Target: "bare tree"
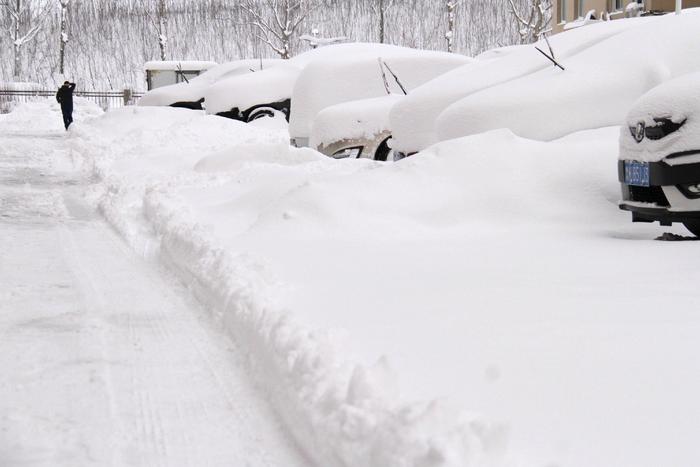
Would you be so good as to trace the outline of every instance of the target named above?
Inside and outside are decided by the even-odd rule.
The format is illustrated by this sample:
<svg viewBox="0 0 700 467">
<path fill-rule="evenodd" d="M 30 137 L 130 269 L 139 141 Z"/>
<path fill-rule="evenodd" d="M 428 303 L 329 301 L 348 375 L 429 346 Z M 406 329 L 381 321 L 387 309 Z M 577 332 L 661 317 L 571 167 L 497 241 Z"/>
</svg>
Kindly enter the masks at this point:
<svg viewBox="0 0 700 467">
<path fill-rule="evenodd" d="M 148 10 L 147 15 L 152 25 L 152 26 L 158 37 L 158 41 L 160 54 L 160 58 L 163 62 L 167 59 L 167 47 L 168 43 L 167 26 L 167 15 L 168 11 L 166 3 L 166 0 L 157 0 L 155 16 Z"/>
<path fill-rule="evenodd" d="M 514 16 L 518 24 L 520 38 L 522 43 L 529 43 L 538 41 L 545 35 L 551 31 L 550 25 L 552 14 L 552 7 L 551 0 L 530 0 L 527 14 L 522 14 L 518 9 L 512 0 L 508 0 L 510 5 L 511 12 Z"/>
<path fill-rule="evenodd" d="M 257 37 L 283 59 L 288 59 L 291 55 L 291 42 L 299 27 L 310 13 L 320 5 L 316 0 L 245 0 L 239 5 L 251 18 L 250 24 L 256 28 Z"/>
<path fill-rule="evenodd" d="M 64 76 L 65 68 L 65 53 L 66 45 L 68 41 L 67 26 L 67 10 L 70 0 L 59 0 L 61 9 L 60 16 L 60 31 L 59 66 L 59 73 Z"/>
<path fill-rule="evenodd" d="M 447 20 L 448 24 L 447 31 L 445 37 L 447 44 L 447 51 L 451 53 L 454 49 L 454 38 L 455 28 L 456 8 L 460 2 L 456 0 L 447 0 L 446 6 L 447 10 Z"/>
<path fill-rule="evenodd" d="M 378 30 L 379 43 L 384 43 L 386 34 L 385 35 L 386 25 L 385 27 L 386 19 L 386 15 L 387 11 L 393 4 L 395 0 L 374 0 L 371 4 L 371 9 L 373 13 L 379 17 Z"/>
<path fill-rule="evenodd" d="M 50 5 L 48 1 L 40 2 L 32 2 L 24 0 L 8 0 L 4 3 L 0 4 L 8 14 L 10 18 L 10 25 L 6 30 L 13 43 L 13 56 L 14 60 L 13 77 L 15 81 L 19 81 L 21 70 L 21 54 L 22 46 L 31 41 L 35 38 L 41 29 L 43 23 L 50 10 Z"/>
</svg>

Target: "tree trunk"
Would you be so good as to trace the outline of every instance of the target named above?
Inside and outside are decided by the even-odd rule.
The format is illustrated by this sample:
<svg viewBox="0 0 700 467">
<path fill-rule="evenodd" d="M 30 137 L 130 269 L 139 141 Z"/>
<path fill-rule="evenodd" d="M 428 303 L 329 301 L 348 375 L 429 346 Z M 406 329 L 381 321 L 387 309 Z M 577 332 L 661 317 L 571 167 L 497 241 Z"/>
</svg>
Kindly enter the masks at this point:
<svg viewBox="0 0 700 467">
<path fill-rule="evenodd" d="M 448 22 L 448 29 L 446 34 L 447 48 L 447 52 L 452 53 L 453 52 L 454 40 L 455 15 L 455 11 L 456 5 L 455 0 L 448 0 L 447 4 Z"/>
<path fill-rule="evenodd" d="M 59 69 L 59 73 L 63 76 L 65 72 L 64 63 L 65 65 L 65 48 L 68 41 L 67 30 L 67 2 L 63 1 L 61 3 L 61 25 L 60 46 Z"/>
<path fill-rule="evenodd" d="M 14 30 L 14 41 L 13 45 L 14 57 L 13 81 L 19 81 L 20 77 L 21 60 L 20 51 L 21 46 L 20 37 L 20 19 L 19 15 L 21 11 L 22 1 L 20 0 L 16 0 L 16 9 L 17 15 L 15 19 Z"/>
<path fill-rule="evenodd" d="M 379 3 L 379 42 L 384 44 L 385 40 L 385 19 L 384 0 L 380 0 Z"/>
<path fill-rule="evenodd" d="M 167 12 L 166 7 L 165 0 L 159 0 L 157 18 L 158 16 L 158 27 L 160 54 L 161 60 L 165 61 L 167 57 Z"/>
</svg>

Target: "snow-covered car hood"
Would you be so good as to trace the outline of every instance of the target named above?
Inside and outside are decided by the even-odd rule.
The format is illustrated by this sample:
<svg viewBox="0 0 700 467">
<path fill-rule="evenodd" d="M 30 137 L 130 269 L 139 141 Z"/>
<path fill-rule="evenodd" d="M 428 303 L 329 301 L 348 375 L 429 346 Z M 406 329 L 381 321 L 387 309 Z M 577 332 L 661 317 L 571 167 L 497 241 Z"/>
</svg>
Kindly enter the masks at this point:
<svg viewBox="0 0 700 467">
<path fill-rule="evenodd" d="M 653 162 L 659 161 L 671 154 L 697 151 L 697 153 L 668 160 L 669 164 L 680 163 L 700 162 L 700 73 L 690 73 L 667 82 L 651 90 L 636 101 L 626 119 L 626 124 L 622 126 L 620 134 L 620 159 Z M 650 133 L 649 128 L 653 129 Z"/>
<path fill-rule="evenodd" d="M 317 148 L 323 145 L 328 145 L 341 140 L 348 139 L 372 138 L 381 133 L 390 129 L 389 120 L 389 115 L 391 108 L 406 96 L 395 94 L 380 97 L 360 100 L 334 105 L 321 110 L 314 120 L 310 138 L 310 147 Z"/>
<path fill-rule="evenodd" d="M 532 46 L 512 48 L 495 54 L 482 54 L 485 59 L 450 71 L 414 90 L 408 98 L 394 107 L 390 116 L 394 138 L 393 143 L 396 150 L 407 152 L 419 151 L 438 141 L 435 126 L 436 119 L 445 108 L 462 98 L 478 91 L 521 77 L 539 70 L 551 67 L 551 63 Z M 558 59 L 565 59 L 599 42 L 633 27 L 644 24 L 652 19 L 646 18 L 639 18 L 612 21 L 604 24 L 597 24 L 555 35 L 549 40 Z M 537 46 L 547 51 L 547 45 L 543 42 Z M 501 54 L 501 58 L 491 59 Z"/>
<path fill-rule="evenodd" d="M 313 120 L 321 110 L 329 106 L 345 102 L 384 96 L 386 91 L 378 59 L 384 60 L 398 77 L 406 90 L 410 91 L 438 76 L 474 60 L 463 55 L 421 50 L 385 45 L 381 47 L 374 46 L 341 56 L 337 55 L 315 60 L 307 66 L 301 74 L 294 88 L 292 99 L 294 107 L 290 120 L 290 134 L 292 138 L 306 138 L 310 136 Z M 386 71 L 387 84 L 393 92 L 402 92 L 390 73 Z"/>
<path fill-rule="evenodd" d="M 208 88 L 205 93 L 206 110 L 207 114 L 216 114 L 230 111 L 234 108 L 245 110 L 255 105 L 278 102 L 290 98 L 294 84 L 302 69 L 290 62 L 256 72 L 221 80 Z"/>
<path fill-rule="evenodd" d="M 445 140 L 479 133 L 499 128 L 507 128 L 522 137 L 545 141 L 557 139 L 569 134 L 583 130 L 620 125 L 635 100 L 652 88 L 669 79 L 687 73 L 700 70 L 700 9 L 689 9 L 681 15 L 661 16 L 609 38 L 563 61 L 564 70 L 551 66 L 537 72 L 479 92 L 466 97 L 447 108 L 436 120 L 437 139 Z M 600 23 L 571 31 L 584 31 L 589 28 L 610 25 Z"/>
<path fill-rule="evenodd" d="M 196 102 L 203 98 L 207 88 L 216 82 L 220 80 L 239 75 L 250 73 L 255 70 L 259 70 L 261 65 L 265 68 L 273 66 L 281 60 L 269 60 L 239 60 L 226 63 L 211 68 L 205 72 L 189 81 L 162 87 L 147 92 L 139 101 L 139 105 L 144 106 L 168 106 L 178 102 Z"/>
</svg>

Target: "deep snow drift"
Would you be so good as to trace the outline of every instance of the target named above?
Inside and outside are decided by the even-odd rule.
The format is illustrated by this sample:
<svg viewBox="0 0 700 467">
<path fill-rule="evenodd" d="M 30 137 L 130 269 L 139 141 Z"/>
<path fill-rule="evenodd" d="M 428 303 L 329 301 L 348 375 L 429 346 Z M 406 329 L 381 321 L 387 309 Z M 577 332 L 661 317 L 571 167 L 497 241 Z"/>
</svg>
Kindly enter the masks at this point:
<svg viewBox="0 0 700 467">
<path fill-rule="evenodd" d="M 182 109 L 128 108 L 74 126 L 67 139 L 75 155 L 93 164 L 101 181 L 91 195 L 109 220 L 139 253 L 161 256 L 247 349 L 258 381 L 300 443 L 319 465 L 406 466 L 618 466 L 697 465 L 700 453 L 692 436 L 700 427 L 695 395 L 700 389 L 695 344 L 698 327 L 694 242 L 666 243 L 651 241 L 667 228 L 633 225 L 617 207 L 616 167 L 618 127 L 576 134 L 548 143 L 529 141 L 502 130 L 444 143 L 396 164 L 328 159 L 311 150 L 289 149 L 286 131 L 271 131 Z"/>
</svg>

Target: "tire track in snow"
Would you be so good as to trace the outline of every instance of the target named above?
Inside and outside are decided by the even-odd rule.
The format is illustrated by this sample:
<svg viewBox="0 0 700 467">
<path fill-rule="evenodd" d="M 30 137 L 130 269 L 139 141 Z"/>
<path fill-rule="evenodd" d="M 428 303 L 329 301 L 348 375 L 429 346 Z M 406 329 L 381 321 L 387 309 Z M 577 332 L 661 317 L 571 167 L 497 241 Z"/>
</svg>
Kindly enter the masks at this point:
<svg viewBox="0 0 700 467">
<path fill-rule="evenodd" d="M 199 466 L 203 465 L 300 466 L 309 464 L 279 425 L 275 415 L 248 379 L 241 351 L 221 330 L 215 329 L 186 289 L 163 275 L 164 270 L 136 256 L 88 207 L 79 205 L 81 185 L 89 181 L 80 174 L 60 173 L 51 169 L 59 161 L 51 159 L 70 156 L 54 139 L 14 139 L 11 145 L 0 136 L 0 197 L 11 187 L 22 183 L 27 196 L 14 197 L 12 215 L 0 223 L 0 234 L 6 241 L 7 264 L 27 265 L 24 271 L 0 268 L 0 279 L 13 283 L 31 282 L 25 299 L 33 303 L 21 316 L 13 305 L 0 306 L 0 331 L 18 327 L 41 344 L 37 351 L 23 354 L 21 363 L 38 368 L 32 372 L 23 372 L 19 363 L 8 369 L 8 382 L 0 387 L 0 409 L 7 408 L 8 416 L 0 420 L 0 431 L 14 439 L 7 457 L 0 448 L 0 465 L 7 460 L 54 466 L 99 465 Z M 62 198 L 69 209 L 53 210 L 36 205 L 47 196 Z M 3 343 L 4 351 L 17 352 L 31 342 L 19 332 L 16 339 Z M 20 374 L 32 384 L 30 392 L 15 390 L 11 380 Z M 52 385 L 33 384 L 58 372 L 53 360 L 63 369 Z M 39 436 L 26 436 L 23 426 L 29 419 Z M 57 281 L 65 285 L 63 296 L 57 296 L 52 288 Z M 29 327 L 29 323 L 50 319 L 52 326 Z M 0 372 L 9 366 L 0 363 Z M 69 218 L 78 211 L 80 218 Z"/>
</svg>

